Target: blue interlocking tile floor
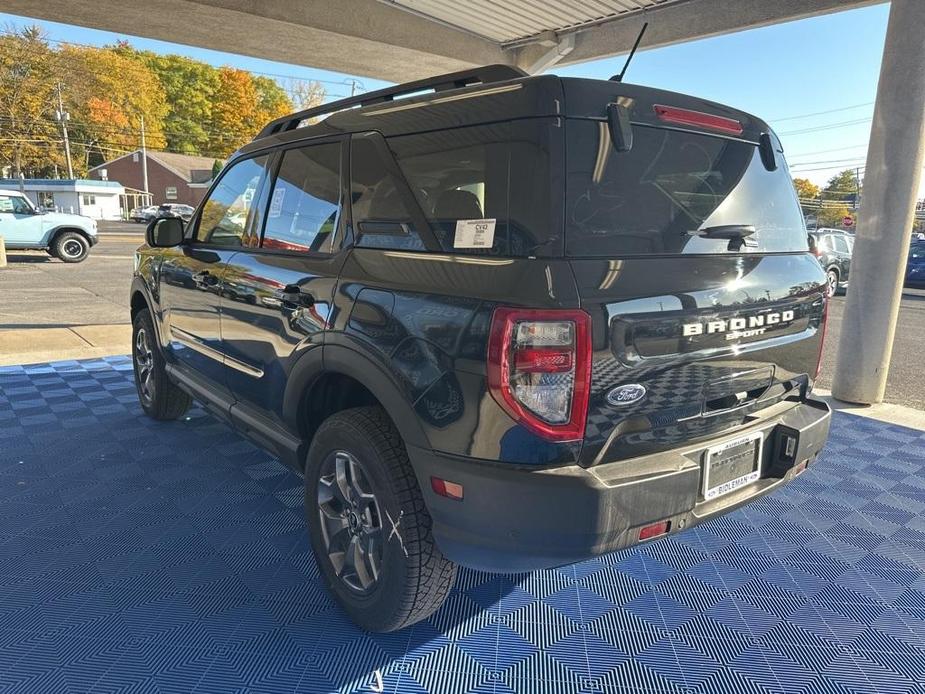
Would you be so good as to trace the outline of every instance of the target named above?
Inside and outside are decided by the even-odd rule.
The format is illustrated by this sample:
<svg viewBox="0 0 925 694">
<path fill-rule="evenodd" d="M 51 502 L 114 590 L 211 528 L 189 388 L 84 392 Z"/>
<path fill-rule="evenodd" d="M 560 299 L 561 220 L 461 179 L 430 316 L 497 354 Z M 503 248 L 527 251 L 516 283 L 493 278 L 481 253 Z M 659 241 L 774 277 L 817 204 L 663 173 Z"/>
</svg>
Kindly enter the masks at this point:
<svg viewBox="0 0 925 694">
<path fill-rule="evenodd" d="M 147 420 L 137 407 L 129 360 L 120 358 L 0 369 L 0 690 L 15 692 L 455 692 L 476 694 L 638 692 L 925 692 L 925 433 L 839 413 L 822 459 L 790 487 L 741 511 L 671 539 L 564 568 L 524 575 L 492 576 L 464 570 L 446 606 L 429 621 L 393 635 L 371 636 L 352 627 L 322 589 L 303 529 L 301 479 L 197 408 L 183 421 L 166 424 Z"/>
</svg>

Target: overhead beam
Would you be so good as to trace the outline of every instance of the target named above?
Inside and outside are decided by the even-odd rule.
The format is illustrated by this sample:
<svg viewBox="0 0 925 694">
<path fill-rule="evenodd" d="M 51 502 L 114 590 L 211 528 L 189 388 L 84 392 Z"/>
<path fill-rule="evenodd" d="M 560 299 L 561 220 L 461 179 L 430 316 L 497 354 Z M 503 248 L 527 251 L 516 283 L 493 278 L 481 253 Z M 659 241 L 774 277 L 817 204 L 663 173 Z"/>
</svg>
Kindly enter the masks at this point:
<svg viewBox="0 0 925 694">
<path fill-rule="evenodd" d="M 480 65 L 510 63 L 513 57 L 494 42 L 373 0 L 260 0 L 148 0 L 139 3 L 120 0 L 3 0 L 3 11 L 13 14 L 215 50 L 397 82 L 418 79 Z"/>
<path fill-rule="evenodd" d="M 600 24 L 575 31 L 575 48 L 559 61 L 557 65 L 569 65 L 628 53 L 644 21 L 648 21 L 649 25 L 640 49 L 654 48 L 851 9 L 862 6 L 882 3 L 887 0 L 683 0 L 679 2 L 660 5 L 644 12 L 634 12 Z M 510 50 L 514 55 L 514 63 L 522 68 L 537 61 L 549 50 L 542 45 L 530 43 Z"/>
</svg>

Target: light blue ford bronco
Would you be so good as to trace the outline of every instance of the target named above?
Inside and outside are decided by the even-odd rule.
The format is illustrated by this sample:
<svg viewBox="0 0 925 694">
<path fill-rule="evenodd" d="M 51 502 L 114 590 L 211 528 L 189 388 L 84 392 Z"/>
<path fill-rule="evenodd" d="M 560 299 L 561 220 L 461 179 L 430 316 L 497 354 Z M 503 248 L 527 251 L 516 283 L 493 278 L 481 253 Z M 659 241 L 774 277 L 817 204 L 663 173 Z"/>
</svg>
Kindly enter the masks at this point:
<svg viewBox="0 0 925 694">
<path fill-rule="evenodd" d="M 36 249 L 43 250 L 67 263 L 75 263 L 84 260 L 89 253 L 90 248 L 98 242 L 97 227 L 95 220 L 79 215 L 43 211 L 36 208 L 25 195 L 17 191 L 0 189 L 0 234 L 8 250 L 25 249 Z"/>
</svg>

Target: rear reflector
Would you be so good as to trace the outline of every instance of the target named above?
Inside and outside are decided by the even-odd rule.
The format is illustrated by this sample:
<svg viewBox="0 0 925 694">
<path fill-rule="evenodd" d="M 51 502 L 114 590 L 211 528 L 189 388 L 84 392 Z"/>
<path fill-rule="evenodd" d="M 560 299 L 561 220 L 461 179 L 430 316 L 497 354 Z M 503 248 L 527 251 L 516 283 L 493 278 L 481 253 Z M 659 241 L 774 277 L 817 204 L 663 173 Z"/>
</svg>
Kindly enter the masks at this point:
<svg viewBox="0 0 925 694">
<path fill-rule="evenodd" d="M 671 523 L 670 519 L 669 520 L 661 521 L 642 527 L 639 532 L 639 541 L 643 541 L 667 534 L 670 528 Z"/>
<path fill-rule="evenodd" d="M 464 491 L 462 485 L 432 476 L 431 479 L 431 485 L 434 492 L 441 496 L 456 500 L 462 500 L 464 497 Z"/>
<path fill-rule="evenodd" d="M 666 122 L 702 128 L 733 135 L 741 135 L 743 131 L 743 126 L 738 120 L 697 111 L 662 105 L 654 105 L 654 109 L 659 119 Z"/>
</svg>

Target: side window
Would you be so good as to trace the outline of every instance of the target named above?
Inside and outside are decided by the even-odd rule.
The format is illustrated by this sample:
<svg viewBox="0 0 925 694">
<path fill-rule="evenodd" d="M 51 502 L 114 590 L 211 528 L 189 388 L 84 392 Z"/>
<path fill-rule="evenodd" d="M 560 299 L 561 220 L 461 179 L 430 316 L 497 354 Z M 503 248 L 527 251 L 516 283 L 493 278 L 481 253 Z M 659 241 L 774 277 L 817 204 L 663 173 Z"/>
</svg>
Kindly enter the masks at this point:
<svg viewBox="0 0 925 694">
<path fill-rule="evenodd" d="M 273 187 L 263 235 L 262 248 L 327 254 L 331 250 L 340 215 L 341 181 L 340 177 L 341 143 L 335 142 L 285 150 Z"/>
<path fill-rule="evenodd" d="M 0 196 L 0 213 L 25 214 L 31 214 L 32 210 L 28 203 L 22 197 L 16 196 Z"/>
<path fill-rule="evenodd" d="M 848 253 L 849 251 L 848 244 L 844 236 L 833 236 L 834 246 L 835 250 L 840 253 Z"/>
<path fill-rule="evenodd" d="M 405 250 L 424 250 L 425 246 L 415 231 L 411 215 L 402 198 L 398 185 L 384 158 L 384 154 L 369 136 L 355 136 L 351 144 L 351 187 L 352 209 L 357 238 L 356 245 L 360 247 Z"/>
<path fill-rule="evenodd" d="M 258 220 L 252 218 L 258 215 L 256 200 L 260 185 L 264 178 L 268 156 L 262 156 L 241 161 L 228 168 L 216 186 L 203 203 L 195 234 L 196 241 L 221 246 L 243 246 L 245 233 L 251 223 L 256 227 Z"/>
</svg>

